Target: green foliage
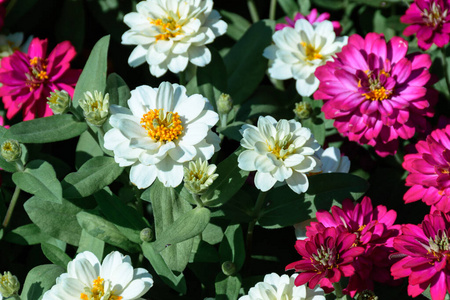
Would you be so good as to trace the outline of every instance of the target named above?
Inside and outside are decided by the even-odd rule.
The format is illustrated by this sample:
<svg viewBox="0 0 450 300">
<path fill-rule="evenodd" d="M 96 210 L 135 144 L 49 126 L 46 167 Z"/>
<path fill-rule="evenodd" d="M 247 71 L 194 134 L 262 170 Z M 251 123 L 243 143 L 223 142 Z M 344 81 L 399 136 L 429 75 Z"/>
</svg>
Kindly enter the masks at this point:
<svg viewBox="0 0 450 300">
<path fill-rule="evenodd" d="M 30 270 L 25 280 L 20 298 L 24 300 L 35 300 L 42 299 L 42 295 L 54 285 L 57 277 L 61 275 L 66 270 L 60 266 L 47 264 L 43 265 L 37 266 Z"/>
<path fill-rule="evenodd" d="M 239 275 L 235 276 L 227 276 L 221 273 L 219 273 L 216 278 L 215 286 L 216 292 L 216 299 L 218 300 L 237 299 L 241 285 L 241 280 Z"/>
<path fill-rule="evenodd" d="M 240 224 L 233 224 L 228 226 L 224 234 L 224 238 L 219 248 L 220 261 L 223 263 L 229 261 L 233 263 L 236 269 L 236 272 L 239 272 L 243 265 L 245 260 L 245 246 L 244 239 L 242 231 Z"/>
<path fill-rule="evenodd" d="M 42 243 L 41 245 L 42 251 L 46 258 L 54 264 L 63 267 L 61 268 L 66 268 L 68 263 L 72 260 L 71 259 L 66 253 L 56 246 L 53 245 L 48 243 Z"/>
</svg>

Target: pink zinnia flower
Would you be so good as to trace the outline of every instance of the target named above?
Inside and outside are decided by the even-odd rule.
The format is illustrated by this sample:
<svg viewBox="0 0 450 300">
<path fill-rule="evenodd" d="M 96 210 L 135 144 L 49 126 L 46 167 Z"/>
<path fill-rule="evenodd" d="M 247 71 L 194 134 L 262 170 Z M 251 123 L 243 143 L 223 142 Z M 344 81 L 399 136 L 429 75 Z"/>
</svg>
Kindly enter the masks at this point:
<svg viewBox="0 0 450 300">
<path fill-rule="evenodd" d="M 421 49 L 426 50 L 430 48 L 433 43 L 439 47 L 443 47 L 449 43 L 450 39 L 450 17 L 449 12 L 450 4 L 450 0 L 415 0 L 409 7 L 406 12 L 400 19 L 404 24 L 412 24 L 405 29 L 403 33 L 406 36 L 416 34 L 418 41 L 418 45 Z"/>
<path fill-rule="evenodd" d="M 402 166 L 411 173 L 406 177 L 406 185 L 411 187 L 404 195 L 405 204 L 420 200 L 431 206 L 435 206 L 439 210 L 445 212 L 450 212 L 450 124 L 444 129 L 436 129 L 427 137 L 425 141 L 420 141 L 415 145 L 418 153 L 405 155 Z"/>
<path fill-rule="evenodd" d="M 419 226 L 411 224 L 403 225 L 402 230 L 402 235 L 395 237 L 393 246 L 403 257 L 400 261 L 396 262 L 391 268 L 392 275 L 397 278 L 409 277 L 408 294 L 414 297 L 419 295 L 430 286 L 430 292 L 433 300 L 444 300 L 447 291 L 450 292 L 450 268 L 449 259 L 450 255 L 449 238 L 450 220 L 449 215 L 436 211 L 432 214 L 427 215 Z"/>
<path fill-rule="evenodd" d="M 324 228 L 335 227 L 341 231 L 351 233 L 357 236 L 354 244 L 364 248 L 364 252 L 354 260 L 355 273 L 349 279 L 349 283 L 347 287 L 344 291 L 354 297 L 356 293 L 367 289 L 372 291 L 374 287 L 373 281 L 393 284 L 393 279 L 390 275 L 390 267 L 392 264 L 388 257 L 394 250 L 392 246 L 393 238 L 399 235 L 400 229 L 400 225 L 394 225 L 397 213 L 393 210 L 387 210 L 385 206 L 379 205 L 374 210 L 370 197 L 364 197 L 361 203 L 354 204 L 350 199 L 345 199 L 342 203 L 342 208 L 334 205 L 331 209 L 332 213 L 325 211 L 319 211 L 315 214 L 318 222 L 313 222 L 310 227 L 307 227 L 307 236 L 311 237 Z"/>
<path fill-rule="evenodd" d="M 387 44 L 382 34 L 370 33 L 364 39 L 356 34 L 350 37 L 348 43 L 337 56 L 334 61 L 328 61 L 324 66 L 318 67 L 315 73 L 320 82 L 319 88 L 314 95 L 314 99 L 324 99 L 324 104 L 322 109 L 327 119 L 335 119 L 334 124 L 338 131 L 352 141 L 373 146 L 378 155 L 384 156 L 397 152 L 399 138 L 408 139 L 412 137 L 416 131 L 426 127 L 426 117 L 433 116 L 433 107 L 437 100 L 437 92 L 429 87 L 436 81 L 428 71 L 432 63 L 429 55 L 416 53 L 406 55 L 408 48 L 407 42 L 399 37 L 393 37 Z"/>
<path fill-rule="evenodd" d="M 46 56 L 47 48 L 47 39 L 41 40 L 35 37 L 31 42 L 27 54 L 17 50 L 11 55 L 2 59 L 0 71 L 0 81 L 3 85 L 0 88 L 0 95 L 3 99 L 4 104 L 7 111 L 6 117 L 10 119 L 20 110 L 23 109 L 24 120 L 29 120 L 38 117 L 43 117 L 52 115 L 52 111 L 47 104 L 47 98 L 53 90 L 66 90 L 72 97 L 75 85 L 82 70 L 74 70 L 70 69 L 70 62 L 77 53 L 69 41 L 62 42 L 55 47 L 48 57 Z"/>
<path fill-rule="evenodd" d="M 319 15 L 317 9 L 313 8 L 308 16 L 304 16 L 300 13 L 296 13 L 293 20 L 288 17 L 285 17 L 287 24 L 283 23 L 280 23 L 276 24 L 275 29 L 277 31 L 282 29 L 286 27 L 290 27 L 295 28 L 295 22 L 300 19 L 304 19 L 308 21 L 312 24 L 326 20 L 329 20 L 330 14 L 328 13 L 323 13 Z M 337 36 L 338 35 L 342 32 L 342 27 L 338 21 L 331 21 L 332 25 Z"/>
<path fill-rule="evenodd" d="M 332 283 L 339 282 L 342 276 L 348 277 L 354 274 L 353 259 L 364 252 L 364 248 L 354 246 L 356 235 L 346 232 L 342 232 L 333 227 L 325 229 L 306 240 L 297 240 L 295 246 L 298 253 L 303 256 L 302 260 L 291 263 L 286 266 L 286 270 L 293 269 L 300 273 L 295 280 L 295 285 L 299 286 L 309 282 L 309 288 L 314 288 L 318 283 L 324 291 L 328 293 L 334 290 Z"/>
</svg>

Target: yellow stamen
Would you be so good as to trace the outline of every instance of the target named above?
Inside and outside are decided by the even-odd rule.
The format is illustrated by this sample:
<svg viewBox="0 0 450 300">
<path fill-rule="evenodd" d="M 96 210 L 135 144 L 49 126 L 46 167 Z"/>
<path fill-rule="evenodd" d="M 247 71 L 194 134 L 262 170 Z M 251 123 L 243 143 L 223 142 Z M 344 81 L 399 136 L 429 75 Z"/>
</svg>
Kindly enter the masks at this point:
<svg viewBox="0 0 450 300">
<path fill-rule="evenodd" d="M 181 30 L 182 26 L 177 23 L 172 17 L 168 17 L 167 19 L 154 19 L 148 18 L 151 24 L 156 25 L 154 26 L 159 26 L 160 32 L 163 32 L 162 33 L 156 36 L 156 40 L 168 40 L 175 37 L 180 34 L 181 34 Z"/>
<path fill-rule="evenodd" d="M 307 42 L 301 42 L 301 45 L 305 48 L 305 52 L 307 60 L 323 59 L 322 58 L 324 57 L 318 52 L 320 51 L 316 49 L 310 44 L 305 43 Z"/>
<path fill-rule="evenodd" d="M 367 93 L 366 93 L 361 94 L 366 97 L 366 99 L 373 101 L 377 101 L 377 100 L 381 101 L 387 99 L 391 96 L 392 92 L 389 90 L 387 90 L 383 87 L 375 89 L 374 89 Z"/>
<path fill-rule="evenodd" d="M 34 66 L 37 65 L 38 61 L 38 57 L 33 57 L 35 58 L 30 59 L 30 65 Z"/>
<path fill-rule="evenodd" d="M 120 300 L 124 297 L 120 296 L 117 296 L 113 295 L 113 293 L 107 290 L 105 295 L 104 284 L 104 279 L 99 276 L 97 278 L 93 280 L 93 286 L 91 290 L 87 288 L 85 289 L 86 293 L 81 293 L 80 295 L 80 299 L 85 300 L 98 300 L 102 299 L 107 300 Z"/>
<path fill-rule="evenodd" d="M 153 140 L 163 142 L 169 142 L 177 139 L 183 132 L 183 127 L 178 113 L 168 112 L 164 114 L 163 109 L 154 109 L 145 114 L 144 114 L 141 120 L 142 127 L 146 129 L 148 134 Z"/>
<path fill-rule="evenodd" d="M 43 80 L 48 79 L 48 76 L 46 71 L 40 71 L 38 75 L 36 76 L 40 79 Z"/>
</svg>

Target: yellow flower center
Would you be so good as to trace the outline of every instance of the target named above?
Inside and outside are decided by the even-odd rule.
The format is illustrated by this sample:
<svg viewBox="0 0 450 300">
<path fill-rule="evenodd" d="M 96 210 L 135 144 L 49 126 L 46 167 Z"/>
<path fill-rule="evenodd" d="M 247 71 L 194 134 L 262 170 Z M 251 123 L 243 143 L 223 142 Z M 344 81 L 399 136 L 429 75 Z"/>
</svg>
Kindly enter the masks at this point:
<svg viewBox="0 0 450 300">
<path fill-rule="evenodd" d="M 387 99 L 391 96 L 392 92 L 389 90 L 387 90 L 383 87 L 379 87 L 381 88 L 376 88 L 367 93 L 363 93 L 362 95 L 366 97 L 366 99 L 373 101 L 377 101 L 377 100 L 381 101 Z"/>
<path fill-rule="evenodd" d="M 93 286 L 91 290 L 87 289 L 89 288 L 85 288 L 85 293 L 81 293 L 80 298 L 80 299 L 85 300 L 120 300 L 124 297 L 120 296 L 116 296 L 110 291 L 105 291 L 104 283 L 104 279 L 99 276 L 98 275 L 97 279 L 93 280 Z"/>
<path fill-rule="evenodd" d="M 3 149 L 1 150 L 6 151 L 12 151 L 13 149 L 11 143 L 7 142 L 6 141 L 3 145 Z"/>
<path fill-rule="evenodd" d="M 309 60 L 322 59 L 323 57 L 319 52 L 321 51 L 319 50 L 318 50 L 312 45 L 305 42 L 301 42 L 301 45 L 304 47 L 307 60 Z"/>
<path fill-rule="evenodd" d="M 177 139 L 183 132 L 183 127 L 178 113 L 168 112 L 164 113 L 163 109 L 154 109 L 143 115 L 140 123 L 142 127 L 146 129 L 148 134 L 153 140 L 163 142 L 169 142 Z"/>
<path fill-rule="evenodd" d="M 295 151 L 295 147 L 293 144 L 293 134 L 289 132 L 283 139 L 279 140 L 270 140 L 270 139 L 266 141 L 266 145 L 268 146 L 268 150 L 273 154 L 279 159 L 283 160 L 285 159 L 291 154 Z"/>
<path fill-rule="evenodd" d="M 27 80 L 27 84 L 29 87 L 30 91 L 31 91 L 38 88 L 42 83 L 49 79 L 49 77 L 47 71 L 46 72 L 47 66 L 47 59 L 43 59 L 39 57 L 34 57 L 29 60 L 30 65 L 29 68 L 29 73 L 26 74 Z"/>
<path fill-rule="evenodd" d="M 150 23 L 158 27 L 160 34 L 156 35 L 156 41 L 161 40 L 168 40 L 175 37 L 180 34 L 181 34 L 181 30 L 182 26 L 178 24 L 176 20 L 175 19 L 171 17 L 166 17 L 168 18 L 158 19 L 153 19 L 149 18 Z"/>
</svg>

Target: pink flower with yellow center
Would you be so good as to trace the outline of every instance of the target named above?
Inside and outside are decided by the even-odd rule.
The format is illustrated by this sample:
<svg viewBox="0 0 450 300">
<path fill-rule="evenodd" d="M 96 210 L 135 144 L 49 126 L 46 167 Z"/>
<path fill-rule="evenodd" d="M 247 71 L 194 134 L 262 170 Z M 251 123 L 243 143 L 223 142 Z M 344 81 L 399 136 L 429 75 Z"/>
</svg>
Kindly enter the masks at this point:
<svg viewBox="0 0 450 300">
<path fill-rule="evenodd" d="M 444 300 L 447 292 L 450 292 L 450 243 L 449 239 L 450 229 L 450 219 L 449 215 L 435 210 L 432 214 L 426 215 L 424 219 L 420 225 L 407 224 L 402 227 L 402 235 L 394 239 L 393 247 L 400 253 L 396 255 L 404 257 L 391 267 L 391 272 L 394 278 L 399 278 L 408 277 L 409 282 L 408 287 L 408 294 L 413 297 L 417 297 L 430 286 L 430 292 L 432 300 Z"/>
<path fill-rule="evenodd" d="M 334 119 L 334 125 L 340 133 L 347 137 L 352 141 L 373 146 L 378 155 L 383 156 L 395 154 L 398 147 L 398 139 L 410 139 L 417 131 L 426 127 L 426 117 L 434 116 L 433 107 L 437 100 L 437 92 L 430 87 L 436 81 L 428 71 L 431 64 L 430 55 L 415 53 L 407 55 L 408 43 L 400 37 L 393 37 L 388 43 L 382 34 L 370 33 L 364 38 L 356 34 L 350 37 L 348 43 L 333 61 L 329 61 L 323 66 L 317 68 L 315 75 L 320 81 L 319 88 L 314 94 L 315 99 L 325 101 L 322 109 L 327 119 Z"/>
<path fill-rule="evenodd" d="M 403 33 L 406 37 L 415 34 L 418 40 L 418 45 L 421 49 L 426 50 L 430 48 L 434 42 L 439 47 L 443 47 L 449 43 L 450 39 L 450 17 L 449 12 L 450 4 L 450 0 L 415 0 L 409 7 L 400 19 L 402 23 L 411 24 L 405 29 Z"/>
<path fill-rule="evenodd" d="M 2 59 L 0 71 L 0 97 L 2 97 L 4 105 L 7 110 L 6 116 L 10 119 L 14 116 L 21 110 L 23 110 L 23 119 L 28 120 L 36 118 L 49 116 L 53 114 L 51 109 L 47 104 L 47 99 L 54 90 L 65 90 L 73 97 L 74 88 L 80 74 L 81 70 L 70 69 L 70 61 L 75 57 L 76 53 L 74 48 L 69 41 L 62 42 L 55 47 L 51 53 L 47 57 L 47 39 L 41 40 L 35 37 L 31 42 L 27 54 L 16 50 L 12 55 Z"/>
<path fill-rule="evenodd" d="M 327 20 L 329 20 L 330 16 L 330 14 L 326 12 L 319 15 L 317 9 L 313 8 L 309 14 L 305 16 L 300 13 L 296 13 L 293 20 L 288 17 L 285 17 L 287 24 L 283 23 L 280 23 L 276 24 L 275 29 L 277 31 L 287 27 L 295 28 L 295 22 L 300 19 L 304 19 L 311 23 L 312 24 L 321 22 Z M 342 31 L 342 27 L 338 21 L 331 21 L 332 24 L 336 35 L 339 35 Z"/>
<path fill-rule="evenodd" d="M 420 200 L 431 206 L 435 207 L 439 210 L 445 212 L 450 212 L 450 124 L 443 129 L 436 129 L 427 137 L 425 141 L 420 141 L 415 145 L 418 153 L 405 155 L 403 164 L 402 165 L 406 170 L 410 172 L 406 179 L 406 185 L 411 187 L 404 195 L 405 204 Z"/>
</svg>

